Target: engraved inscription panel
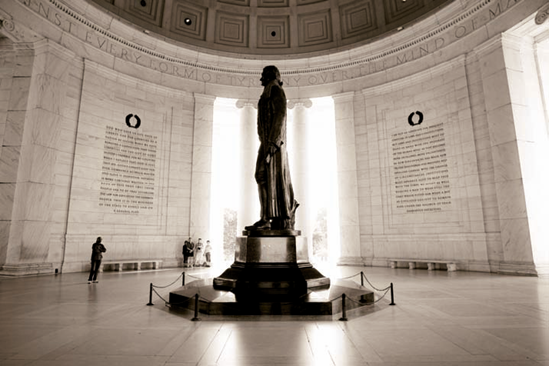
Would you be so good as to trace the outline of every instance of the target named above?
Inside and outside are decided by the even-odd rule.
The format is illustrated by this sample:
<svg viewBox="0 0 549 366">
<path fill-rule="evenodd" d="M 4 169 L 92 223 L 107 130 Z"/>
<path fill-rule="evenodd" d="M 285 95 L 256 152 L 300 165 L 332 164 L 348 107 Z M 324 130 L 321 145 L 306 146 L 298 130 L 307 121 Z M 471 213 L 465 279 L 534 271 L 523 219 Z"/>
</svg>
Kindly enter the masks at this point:
<svg viewBox="0 0 549 366">
<path fill-rule="evenodd" d="M 398 211 L 408 213 L 434 211 L 440 211 L 452 204 L 444 127 L 443 122 L 430 126 L 392 134 L 391 138 L 393 155 L 392 156 L 394 171 L 394 186 L 393 205 Z"/>
<path fill-rule="evenodd" d="M 146 134 L 133 130 L 123 129 L 106 125 L 99 203 L 100 207 L 111 209 L 113 213 L 134 214 L 154 209 L 156 163 L 158 140 L 157 136 Z"/>
</svg>

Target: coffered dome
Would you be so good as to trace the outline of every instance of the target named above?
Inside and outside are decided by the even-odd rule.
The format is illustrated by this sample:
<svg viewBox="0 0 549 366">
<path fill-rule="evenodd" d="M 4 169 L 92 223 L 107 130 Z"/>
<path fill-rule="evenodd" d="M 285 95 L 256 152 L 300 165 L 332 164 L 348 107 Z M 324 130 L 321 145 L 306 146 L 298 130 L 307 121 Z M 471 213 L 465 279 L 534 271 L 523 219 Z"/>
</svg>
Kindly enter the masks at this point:
<svg viewBox="0 0 549 366">
<path fill-rule="evenodd" d="M 237 54 L 250 57 L 264 55 L 272 57 L 299 57 L 324 51 L 340 51 L 364 44 L 377 38 L 398 30 L 423 17 L 434 10 L 454 0 L 290 0 L 92 0 L 121 18 L 142 28 L 146 32 L 154 33 L 169 39 L 206 52 Z"/>
</svg>

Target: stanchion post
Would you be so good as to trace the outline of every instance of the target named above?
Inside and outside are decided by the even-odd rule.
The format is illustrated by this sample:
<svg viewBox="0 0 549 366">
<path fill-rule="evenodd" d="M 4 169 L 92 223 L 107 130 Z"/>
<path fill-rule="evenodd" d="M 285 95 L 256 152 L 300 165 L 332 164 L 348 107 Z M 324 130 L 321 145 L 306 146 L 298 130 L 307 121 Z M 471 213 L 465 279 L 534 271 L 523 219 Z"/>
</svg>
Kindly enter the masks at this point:
<svg viewBox="0 0 549 366">
<path fill-rule="evenodd" d="M 198 318 L 199 301 L 199 297 L 198 292 L 195 296 L 195 302 L 194 313 L 194 317 L 190 320 L 195 321 L 200 321 L 200 318 Z"/>
<path fill-rule="evenodd" d="M 182 272 L 182 286 L 185 286 L 185 272 Z"/>
<path fill-rule="evenodd" d="M 150 287 L 149 300 L 149 304 L 148 302 L 147 306 L 151 306 L 154 305 L 152 302 L 153 285 L 153 284 L 154 283 L 150 283 Z"/>
<path fill-rule="evenodd" d="M 361 273 L 361 286 L 364 286 L 364 274 L 362 270 Z"/>
<path fill-rule="evenodd" d="M 390 284 L 391 301 L 390 305 L 396 305 L 394 301 L 394 294 L 393 287 L 393 283 Z"/>
<path fill-rule="evenodd" d="M 342 317 L 338 320 L 341 321 L 346 321 L 348 320 L 346 316 L 346 301 L 345 303 L 346 295 L 344 294 L 342 294 Z"/>
</svg>

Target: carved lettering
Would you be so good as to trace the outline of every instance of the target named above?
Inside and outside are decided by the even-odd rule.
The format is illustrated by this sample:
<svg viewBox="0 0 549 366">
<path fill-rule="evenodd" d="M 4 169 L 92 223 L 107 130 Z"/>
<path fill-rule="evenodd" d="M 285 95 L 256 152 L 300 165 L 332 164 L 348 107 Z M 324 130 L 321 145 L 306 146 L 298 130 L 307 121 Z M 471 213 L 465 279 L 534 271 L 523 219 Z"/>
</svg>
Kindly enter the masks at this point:
<svg viewBox="0 0 549 366">
<path fill-rule="evenodd" d="M 455 31 L 454 35 L 455 33 L 456 38 L 461 38 L 467 34 L 467 28 L 463 26 L 460 26 L 456 27 Z"/>
<path fill-rule="evenodd" d="M 145 211 L 154 209 L 157 144 L 157 136 L 140 133 L 136 131 L 107 126 L 105 132 L 105 140 L 99 200 L 99 206 L 116 213 L 135 214 Z"/>
<path fill-rule="evenodd" d="M 54 15 L 55 17 L 55 22 L 54 20 L 55 25 L 60 26 L 62 24 L 61 19 L 59 13 L 55 13 Z"/>
<path fill-rule="evenodd" d="M 49 7 L 47 10 L 42 3 L 39 3 L 38 6 L 38 13 L 47 19 L 48 17 L 49 19 Z"/>
<path fill-rule="evenodd" d="M 395 57 L 397 58 L 397 64 L 399 64 L 404 63 L 408 61 L 407 54 L 404 54 L 403 53 L 402 58 L 399 56 Z M 413 58 L 411 55 L 410 60 Z"/>
<path fill-rule="evenodd" d="M 222 72 L 209 73 L 193 67 L 180 67 L 177 63 L 157 60 L 155 56 L 143 53 L 137 48 L 132 48 L 107 37 L 102 37 L 87 26 L 76 21 L 73 23 L 71 16 L 54 7 L 51 3 L 45 0 L 16 0 L 37 14 L 68 33 L 76 35 L 85 42 L 118 58 L 161 72 L 184 78 L 227 85 L 242 86 L 260 85 L 258 80 L 229 75 L 225 77 Z M 510 8 L 524 0 L 495 0 L 483 7 L 467 21 L 450 28 L 435 38 L 421 45 L 414 45 L 391 55 L 383 57 L 375 61 L 360 63 L 341 70 L 324 72 L 312 75 L 293 76 L 287 79 L 289 86 L 298 86 L 315 85 L 335 82 L 339 80 L 348 80 L 379 72 L 420 58 L 440 49 L 465 36 L 503 14 Z"/>
<path fill-rule="evenodd" d="M 449 176 L 444 129 L 444 124 L 440 123 L 426 127 L 416 128 L 402 132 L 392 134 L 392 138 L 394 190 L 393 200 L 395 208 L 399 211 L 407 213 L 436 211 L 440 211 L 452 204 L 452 200 Z"/>
<path fill-rule="evenodd" d="M 501 14 L 501 3 L 497 3 L 496 7 L 495 5 L 495 10 L 490 9 L 489 11 L 490 15 L 490 19 L 493 19 Z"/>
<path fill-rule="evenodd" d="M 439 38 L 435 39 L 435 49 L 439 50 L 438 49 L 443 47 L 445 42 L 445 39 L 443 38 Z"/>
</svg>

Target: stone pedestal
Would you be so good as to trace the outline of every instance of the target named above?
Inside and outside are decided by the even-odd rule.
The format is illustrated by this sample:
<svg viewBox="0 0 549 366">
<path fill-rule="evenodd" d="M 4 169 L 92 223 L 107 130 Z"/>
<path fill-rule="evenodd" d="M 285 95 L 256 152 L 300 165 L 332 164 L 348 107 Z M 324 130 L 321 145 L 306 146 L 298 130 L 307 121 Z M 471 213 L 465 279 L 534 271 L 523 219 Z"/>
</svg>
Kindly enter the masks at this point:
<svg viewBox="0 0 549 366">
<path fill-rule="evenodd" d="M 237 238 L 234 263 L 218 277 L 214 278 L 214 289 L 234 292 L 238 300 L 273 300 L 284 301 L 298 298 L 307 294 L 309 289 L 329 288 L 330 279 L 324 276 L 309 263 L 307 246 L 305 240 L 299 236 L 301 232 L 293 230 L 263 230 L 261 231 L 243 231 L 244 236 Z"/>
<path fill-rule="evenodd" d="M 347 310 L 375 303 L 375 294 L 350 280 L 331 280 L 324 276 L 309 263 L 306 241 L 300 237 L 300 232 L 293 230 L 269 230 L 267 231 L 244 231 L 242 237 L 237 238 L 234 263 L 219 276 L 213 279 L 197 280 L 170 292 L 170 306 L 187 308 L 193 310 L 198 306 L 198 311 L 211 315 L 332 315 L 342 311 L 341 295 L 345 294 L 351 301 L 347 303 Z M 198 294 L 198 301 L 190 301 Z"/>
</svg>

